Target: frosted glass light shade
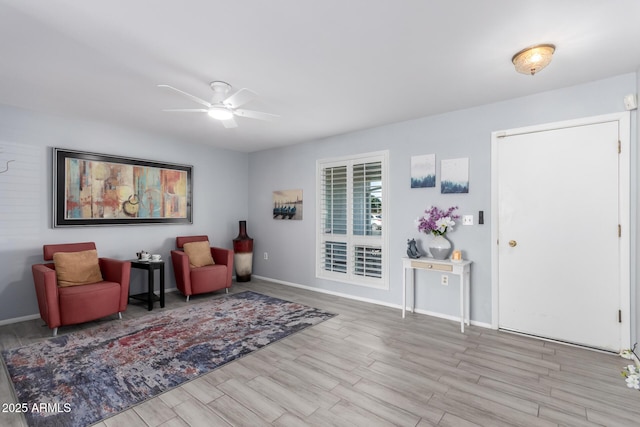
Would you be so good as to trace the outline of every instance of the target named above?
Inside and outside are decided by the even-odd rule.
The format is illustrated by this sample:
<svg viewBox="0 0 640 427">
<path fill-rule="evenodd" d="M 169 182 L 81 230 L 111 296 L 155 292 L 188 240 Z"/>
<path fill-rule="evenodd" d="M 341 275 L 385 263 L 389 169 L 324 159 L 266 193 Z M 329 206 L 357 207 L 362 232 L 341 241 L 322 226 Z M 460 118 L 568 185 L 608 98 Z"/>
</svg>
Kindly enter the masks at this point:
<svg viewBox="0 0 640 427">
<path fill-rule="evenodd" d="M 541 44 L 521 50 L 511 58 L 516 70 L 520 73 L 533 75 L 543 69 L 551 62 L 553 54 L 555 51 L 555 46 L 551 44 Z"/>
<path fill-rule="evenodd" d="M 207 114 L 211 117 L 218 120 L 227 120 L 232 118 L 233 117 L 233 113 L 231 111 L 224 107 L 214 107 L 216 106 L 212 107 L 208 110 Z"/>
</svg>

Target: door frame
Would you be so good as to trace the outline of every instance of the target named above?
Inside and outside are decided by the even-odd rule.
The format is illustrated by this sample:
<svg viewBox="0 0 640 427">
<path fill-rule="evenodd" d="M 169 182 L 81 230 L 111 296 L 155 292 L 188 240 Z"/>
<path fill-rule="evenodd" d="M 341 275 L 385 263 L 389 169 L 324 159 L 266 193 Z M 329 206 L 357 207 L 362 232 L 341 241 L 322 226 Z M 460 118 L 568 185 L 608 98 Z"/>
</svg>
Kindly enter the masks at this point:
<svg viewBox="0 0 640 427">
<path fill-rule="evenodd" d="M 620 349 L 630 348 L 631 344 L 631 257 L 630 238 L 631 228 L 630 217 L 631 201 L 630 187 L 631 183 L 630 162 L 631 157 L 630 148 L 631 133 L 630 122 L 630 112 L 622 112 L 524 127 L 491 132 L 491 244 L 492 308 L 492 329 L 499 329 L 499 261 L 498 238 L 499 234 L 498 197 L 498 146 L 499 140 L 505 137 L 528 133 L 532 133 L 616 121 L 618 125 L 621 151 L 618 159 L 619 163 L 619 172 L 618 176 L 619 188 L 619 219 L 622 232 L 619 241 L 620 258 L 619 265 L 620 289 L 620 307 L 622 313 Z"/>
</svg>

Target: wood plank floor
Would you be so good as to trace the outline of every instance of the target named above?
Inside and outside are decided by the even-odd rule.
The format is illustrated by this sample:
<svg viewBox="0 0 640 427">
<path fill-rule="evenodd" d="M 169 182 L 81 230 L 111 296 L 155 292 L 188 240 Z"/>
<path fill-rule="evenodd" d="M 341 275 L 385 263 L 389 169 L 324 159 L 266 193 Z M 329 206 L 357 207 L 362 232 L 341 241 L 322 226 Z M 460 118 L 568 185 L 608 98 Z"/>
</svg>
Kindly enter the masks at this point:
<svg viewBox="0 0 640 427">
<path fill-rule="evenodd" d="M 640 426 L 640 392 L 628 389 L 619 373 L 626 363 L 620 357 L 471 326 L 461 335 L 458 323 L 416 314 L 403 319 L 397 310 L 289 287 L 253 278 L 249 284 L 234 284 L 232 292 L 251 290 L 339 313 L 335 318 L 286 338 L 184 385 L 97 424 L 101 427 L 124 426 L 325 426 L 544 426 Z M 50 333 L 39 319 L 0 327 L 0 348 L 10 348 L 48 338 Z M 224 296 L 219 294 L 193 297 L 187 304 L 179 293 L 169 293 L 165 310 Z M 4 368 L 0 374 L 0 403 L 15 402 Z M 0 413 L 0 426 L 25 426 L 24 419 L 14 414 Z M 142 305 L 130 304 L 124 319 L 150 314 Z M 62 334 L 116 320 L 109 319 L 76 327 L 60 328 Z"/>
</svg>

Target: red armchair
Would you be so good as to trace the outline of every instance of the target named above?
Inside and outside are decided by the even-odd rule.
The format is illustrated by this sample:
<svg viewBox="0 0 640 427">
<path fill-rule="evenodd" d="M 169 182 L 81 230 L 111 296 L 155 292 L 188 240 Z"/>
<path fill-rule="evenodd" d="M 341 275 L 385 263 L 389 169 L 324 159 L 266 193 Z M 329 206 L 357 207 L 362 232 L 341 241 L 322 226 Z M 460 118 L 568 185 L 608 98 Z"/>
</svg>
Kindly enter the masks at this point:
<svg viewBox="0 0 640 427">
<path fill-rule="evenodd" d="M 77 286 L 62 287 L 58 285 L 57 277 L 54 263 L 36 264 L 32 266 L 32 270 L 38 303 L 41 317 L 53 332 L 53 336 L 57 335 L 58 327 L 82 323 L 118 313 L 120 319 L 121 312 L 125 311 L 128 303 L 128 299 L 131 263 L 107 258 L 98 258 L 99 266 L 103 280 L 99 282 Z M 60 252 L 77 252 L 97 249 L 95 243 L 91 242 L 66 244 L 43 245 L 43 257 L 46 262 L 54 259 L 54 254 Z"/>
<path fill-rule="evenodd" d="M 233 267 L 233 250 L 215 247 L 210 247 L 211 255 L 215 264 L 198 267 L 193 267 L 190 265 L 189 258 L 183 250 L 185 243 L 209 241 L 208 236 L 204 235 L 197 236 L 180 236 L 176 238 L 176 250 L 171 251 L 172 262 L 175 275 L 177 288 L 186 296 L 188 302 L 191 295 L 211 292 L 223 289 L 228 293 L 228 289 L 231 287 Z"/>
</svg>

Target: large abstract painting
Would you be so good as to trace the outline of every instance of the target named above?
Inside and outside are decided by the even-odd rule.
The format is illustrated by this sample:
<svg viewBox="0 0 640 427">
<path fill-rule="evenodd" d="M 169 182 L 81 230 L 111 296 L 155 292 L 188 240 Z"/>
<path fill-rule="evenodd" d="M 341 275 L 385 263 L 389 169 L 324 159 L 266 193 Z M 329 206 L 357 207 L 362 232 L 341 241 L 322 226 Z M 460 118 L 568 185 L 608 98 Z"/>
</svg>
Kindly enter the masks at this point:
<svg viewBox="0 0 640 427">
<path fill-rule="evenodd" d="M 166 163 L 54 148 L 54 227 L 85 225 L 153 224 L 158 223 L 192 223 L 192 199 L 191 166 Z"/>
</svg>

